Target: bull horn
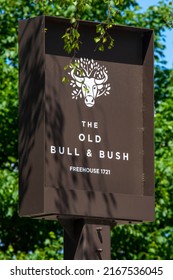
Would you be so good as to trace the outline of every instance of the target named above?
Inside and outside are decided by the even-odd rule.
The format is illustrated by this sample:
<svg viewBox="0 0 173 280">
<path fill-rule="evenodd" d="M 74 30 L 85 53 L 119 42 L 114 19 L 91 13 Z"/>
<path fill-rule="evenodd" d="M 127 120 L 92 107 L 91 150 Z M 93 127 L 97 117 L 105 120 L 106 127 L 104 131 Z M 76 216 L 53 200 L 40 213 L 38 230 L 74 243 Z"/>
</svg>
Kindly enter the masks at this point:
<svg viewBox="0 0 173 280">
<path fill-rule="evenodd" d="M 83 83 L 84 81 L 84 77 L 79 77 L 74 74 L 75 69 L 74 68 L 71 72 L 71 75 L 73 79 L 80 83 Z"/>
<path fill-rule="evenodd" d="M 98 85 L 102 85 L 101 84 L 106 82 L 108 80 L 108 76 L 106 72 L 104 70 L 104 78 L 102 79 L 95 79 L 95 83 Z"/>
</svg>

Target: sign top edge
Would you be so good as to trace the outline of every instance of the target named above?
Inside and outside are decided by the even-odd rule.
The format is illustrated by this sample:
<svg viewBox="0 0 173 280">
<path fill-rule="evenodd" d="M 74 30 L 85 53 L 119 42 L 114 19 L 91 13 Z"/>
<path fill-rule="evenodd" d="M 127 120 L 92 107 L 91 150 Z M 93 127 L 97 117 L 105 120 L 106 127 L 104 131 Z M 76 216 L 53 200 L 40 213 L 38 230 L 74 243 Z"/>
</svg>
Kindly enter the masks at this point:
<svg viewBox="0 0 173 280">
<path fill-rule="evenodd" d="M 132 26 L 117 24 L 112 24 L 112 28 L 115 29 L 127 30 L 137 32 L 137 31 L 141 32 L 149 32 L 153 33 L 154 31 L 154 29 L 141 27 L 136 26 Z M 20 19 L 19 22 L 24 21 L 28 21 L 33 20 L 37 18 L 43 18 L 43 20 L 50 20 L 62 23 L 70 23 L 70 18 L 59 17 L 53 16 L 43 15 L 39 15 L 41 16 L 31 17 L 33 18 Z M 98 24 L 102 23 L 103 25 L 107 23 L 97 21 L 93 21 L 77 19 L 78 23 L 82 25 L 96 26 Z"/>
</svg>

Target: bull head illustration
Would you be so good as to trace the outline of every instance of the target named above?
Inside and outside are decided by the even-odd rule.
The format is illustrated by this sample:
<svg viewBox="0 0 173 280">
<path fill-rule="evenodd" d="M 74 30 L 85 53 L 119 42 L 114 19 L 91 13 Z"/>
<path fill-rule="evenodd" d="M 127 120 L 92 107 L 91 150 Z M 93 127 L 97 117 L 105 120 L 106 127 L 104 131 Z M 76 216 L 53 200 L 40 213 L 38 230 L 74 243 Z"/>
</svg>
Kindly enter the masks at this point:
<svg viewBox="0 0 173 280">
<path fill-rule="evenodd" d="M 80 58 L 82 59 L 77 60 L 77 66 L 71 70 L 70 74 L 73 79 L 70 85 L 71 85 L 76 88 L 73 92 L 72 94 L 73 98 L 77 99 L 79 96 L 84 98 L 85 105 L 88 107 L 93 107 L 95 104 L 95 100 L 99 97 L 104 94 L 105 95 L 109 94 L 110 86 L 110 84 L 106 84 L 106 83 L 108 79 L 108 74 L 106 68 L 107 67 L 101 66 L 96 62 L 93 61 L 95 60 L 84 59 Z"/>
</svg>

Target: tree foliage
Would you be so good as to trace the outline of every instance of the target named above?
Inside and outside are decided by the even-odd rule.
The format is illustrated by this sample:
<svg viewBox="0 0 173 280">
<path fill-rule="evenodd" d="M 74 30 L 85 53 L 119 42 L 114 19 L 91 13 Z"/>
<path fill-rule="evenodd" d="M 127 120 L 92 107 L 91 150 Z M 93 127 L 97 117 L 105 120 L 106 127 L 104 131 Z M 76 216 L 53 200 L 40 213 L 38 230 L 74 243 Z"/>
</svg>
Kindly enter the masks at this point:
<svg viewBox="0 0 173 280">
<path fill-rule="evenodd" d="M 0 139 L 0 259 L 61 259 L 63 250 L 62 230 L 59 224 L 52 222 L 18 218 L 18 170 L 17 166 L 18 160 L 17 148 L 18 130 L 18 48 L 18 20 L 36 16 L 44 14 L 71 18 L 72 28 L 77 31 L 74 37 L 77 41 L 81 39 L 77 27 L 77 19 L 90 20 L 105 22 L 111 28 L 111 23 L 153 28 L 155 33 L 155 150 L 155 164 L 156 206 L 156 222 L 137 225 L 123 225 L 115 227 L 112 231 L 112 259 L 173 259 L 173 182 L 172 178 L 173 168 L 173 115 L 172 111 L 173 105 L 173 71 L 166 68 L 166 62 L 163 53 L 165 46 L 165 29 L 172 27 L 172 16 L 173 12 L 172 1 L 160 1 L 158 5 L 151 6 L 146 12 L 140 12 L 140 1 L 131 0 L 123 1 L 114 0 L 110 1 L 106 0 L 80 0 L 76 1 L 70 0 L 12 0 L 8 1 L 0 0 L 0 21 L 1 25 L 0 36 L 1 41 L 0 50 Z M 98 25 L 98 34 L 94 40 L 100 49 L 104 50 L 105 30 L 102 25 Z M 105 33 L 107 37 L 110 32 L 108 28 Z"/>
</svg>

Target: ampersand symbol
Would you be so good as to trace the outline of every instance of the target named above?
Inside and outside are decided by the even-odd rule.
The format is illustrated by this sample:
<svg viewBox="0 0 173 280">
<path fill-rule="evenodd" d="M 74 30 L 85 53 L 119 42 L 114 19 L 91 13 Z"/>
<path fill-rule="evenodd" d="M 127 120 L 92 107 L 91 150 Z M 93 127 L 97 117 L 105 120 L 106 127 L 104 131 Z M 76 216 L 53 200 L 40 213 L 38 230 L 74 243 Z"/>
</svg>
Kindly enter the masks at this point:
<svg viewBox="0 0 173 280">
<path fill-rule="evenodd" d="M 86 156 L 87 154 L 87 157 L 92 157 L 92 153 L 91 149 L 88 149 L 87 152 Z"/>
</svg>

